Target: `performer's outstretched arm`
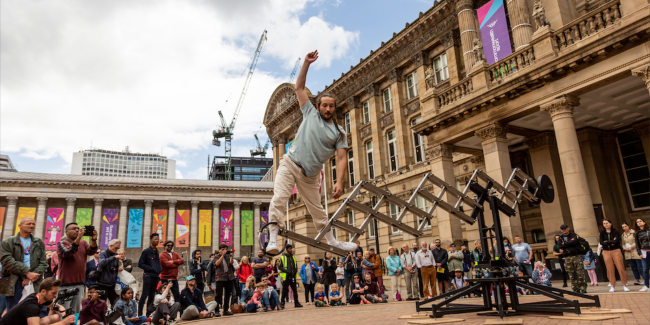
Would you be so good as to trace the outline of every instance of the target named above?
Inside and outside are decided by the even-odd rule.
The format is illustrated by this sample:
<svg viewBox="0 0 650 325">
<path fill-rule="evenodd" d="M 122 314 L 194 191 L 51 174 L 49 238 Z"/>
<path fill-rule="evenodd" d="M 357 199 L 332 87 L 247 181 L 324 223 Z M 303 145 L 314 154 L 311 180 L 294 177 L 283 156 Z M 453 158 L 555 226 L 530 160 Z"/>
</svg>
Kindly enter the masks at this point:
<svg viewBox="0 0 650 325">
<path fill-rule="evenodd" d="M 303 107 L 309 100 L 307 93 L 305 90 L 306 77 L 310 64 L 316 61 L 318 57 L 318 51 L 313 51 L 315 52 L 308 53 L 304 60 L 304 62 L 302 66 L 296 81 L 295 89 L 299 103 L 300 107 Z"/>
</svg>

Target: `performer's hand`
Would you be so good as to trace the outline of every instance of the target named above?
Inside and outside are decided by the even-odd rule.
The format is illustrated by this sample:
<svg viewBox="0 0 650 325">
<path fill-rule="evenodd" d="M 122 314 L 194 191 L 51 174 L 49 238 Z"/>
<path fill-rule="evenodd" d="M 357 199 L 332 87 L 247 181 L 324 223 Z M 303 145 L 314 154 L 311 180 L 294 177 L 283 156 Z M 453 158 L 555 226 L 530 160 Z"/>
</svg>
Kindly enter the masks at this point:
<svg viewBox="0 0 650 325">
<path fill-rule="evenodd" d="M 314 62 L 318 59 L 318 52 L 316 49 L 316 51 L 308 53 L 305 58 L 305 60 L 304 60 L 306 64 L 310 64 Z"/>
<path fill-rule="evenodd" d="M 337 182 L 334 186 L 332 191 L 333 197 L 334 199 L 338 199 L 341 195 L 343 191 L 342 186 L 342 182 Z"/>
</svg>

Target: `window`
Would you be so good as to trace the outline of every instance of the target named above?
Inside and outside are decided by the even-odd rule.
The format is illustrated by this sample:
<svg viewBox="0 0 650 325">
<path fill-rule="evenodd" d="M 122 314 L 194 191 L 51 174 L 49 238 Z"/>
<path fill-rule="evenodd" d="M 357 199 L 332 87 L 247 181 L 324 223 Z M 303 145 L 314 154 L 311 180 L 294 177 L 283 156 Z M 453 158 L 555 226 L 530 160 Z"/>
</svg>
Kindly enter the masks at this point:
<svg viewBox="0 0 650 325">
<path fill-rule="evenodd" d="M 356 227 L 356 223 L 354 211 L 352 210 L 348 210 L 347 213 L 347 223 L 352 226 L 355 227 Z M 348 241 L 351 241 L 354 235 L 355 234 L 349 233 L 348 236 Z"/>
<path fill-rule="evenodd" d="M 368 171 L 368 178 L 369 180 L 374 179 L 374 165 L 373 150 L 373 146 L 372 141 L 368 141 L 365 146 L 366 146 L 367 159 Z"/>
<path fill-rule="evenodd" d="M 617 136 L 617 140 L 619 148 L 619 152 L 628 191 L 633 210 L 638 210 L 650 206 L 650 172 L 648 168 L 648 163 L 645 156 L 643 146 L 639 137 L 635 130 L 621 131 Z"/>
<path fill-rule="evenodd" d="M 334 186 L 335 185 L 337 181 L 336 168 L 336 158 L 332 158 L 330 162 L 331 166 L 331 172 L 332 186 Z"/>
<path fill-rule="evenodd" d="M 411 99 L 419 95 L 418 89 L 417 76 L 417 72 L 412 72 L 414 73 L 409 74 L 406 79 L 407 91 L 408 99 Z"/>
<path fill-rule="evenodd" d="M 370 239 L 372 239 L 376 238 L 375 227 L 375 221 L 373 220 L 371 220 L 368 225 L 368 234 Z"/>
<path fill-rule="evenodd" d="M 347 152 L 348 158 L 348 166 L 349 182 L 350 186 L 354 186 L 355 182 L 354 174 L 354 170 L 353 151 L 351 150 Z"/>
<path fill-rule="evenodd" d="M 367 101 L 363 103 L 363 124 L 365 124 L 370 123 L 369 108 L 369 102 Z"/>
<path fill-rule="evenodd" d="M 338 229 L 334 227 L 331 228 L 333 236 L 333 237 L 338 240 Z"/>
<path fill-rule="evenodd" d="M 392 172 L 398 170 L 397 153 L 395 130 L 393 129 L 387 133 L 388 145 L 388 151 L 389 159 L 390 171 Z"/>
<path fill-rule="evenodd" d="M 532 231 L 531 232 L 533 241 L 532 239 L 533 244 L 534 243 L 546 243 L 546 238 L 544 230 L 534 230 Z"/>
<path fill-rule="evenodd" d="M 350 134 L 351 130 L 350 113 L 349 112 L 345 114 L 345 129 L 348 134 L 349 132 Z"/>
<path fill-rule="evenodd" d="M 414 145 L 415 163 L 423 161 L 424 157 L 425 146 L 424 145 L 424 136 L 417 134 L 413 131 L 413 143 Z M 421 122 L 422 119 L 421 116 L 411 120 L 411 126 L 413 126 Z"/>
<path fill-rule="evenodd" d="M 436 83 L 440 83 L 448 79 L 449 77 L 446 54 L 442 54 L 434 59 L 434 67 L 436 79 Z"/>
<path fill-rule="evenodd" d="M 391 93 L 390 88 L 388 88 L 383 91 L 384 110 L 386 112 L 392 111 Z"/>
<path fill-rule="evenodd" d="M 430 202 L 418 195 L 417 197 L 416 195 L 416 207 L 424 211 L 428 212 Z M 427 225 L 425 226 L 425 230 L 431 227 L 431 220 L 427 218 Z M 422 222 L 422 218 L 418 216 L 417 217 L 417 224 L 416 228 L 419 227 L 420 223 Z"/>
<path fill-rule="evenodd" d="M 397 220 L 398 217 L 401 211 L 401 208 L 398 206 L 391 203 L 389 205 L 390 217 L 393 219 Z M 400 230 L 396 228 L 391 226 L 391 228 L 392 234 L 396 234 L 400 233 Z"/>
</svg>

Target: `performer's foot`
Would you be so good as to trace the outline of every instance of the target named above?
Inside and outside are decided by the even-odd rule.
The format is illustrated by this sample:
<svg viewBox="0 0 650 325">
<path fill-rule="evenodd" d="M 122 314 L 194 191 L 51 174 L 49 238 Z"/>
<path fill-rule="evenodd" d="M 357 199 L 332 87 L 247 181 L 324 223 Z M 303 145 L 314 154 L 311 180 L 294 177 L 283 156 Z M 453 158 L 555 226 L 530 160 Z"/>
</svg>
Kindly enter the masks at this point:
<svg viewBox="0 0 650 325">
<path fill-rule="evenodd" d="M 339 241 L 338 240 L 334 240 L 332 241 L 328 241 L 328 244 L 332 246 L 346 251 L 351 252 L 355 251 L 357 249 L 357 245 L 355 243 Z"/>
<path fill-rule="evenodd" d="M 269 241 L 266 248 L 266 252 L 270 254 L 275 255 L 279 254 L 280 250 L 280 249 L 277 243 L 277 235 L 279 231 L 279 227 L 276 225 L 270 225 L 269 228 Z"/>
</svg>

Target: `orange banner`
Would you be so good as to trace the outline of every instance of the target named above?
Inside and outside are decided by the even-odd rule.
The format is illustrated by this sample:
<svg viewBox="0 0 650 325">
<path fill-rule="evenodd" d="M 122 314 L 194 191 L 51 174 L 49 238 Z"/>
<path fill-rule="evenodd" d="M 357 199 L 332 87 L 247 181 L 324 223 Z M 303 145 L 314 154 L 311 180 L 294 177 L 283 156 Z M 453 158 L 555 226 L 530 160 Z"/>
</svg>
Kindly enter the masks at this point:
<svg viewBox="0 0 650 325">
<path fill-rule="evenodd" d="M 161 209 L 155 209 L 153 212 L 153 218 L 152 233 L 158 233 L 160 241 L 158 247 L 163 247 L 165 241 L 167 230 L 167 217 L 168 211 Z"/>
<path fill-rule="evenodd" d="M 189 229 L 190 211 L 188 210 L 177 210 L 176 213 L 176 237 L 175 235 L 176 240 L 175 247 L 189 247 L 189 239 L 190 233 Z"/>
</svg>

